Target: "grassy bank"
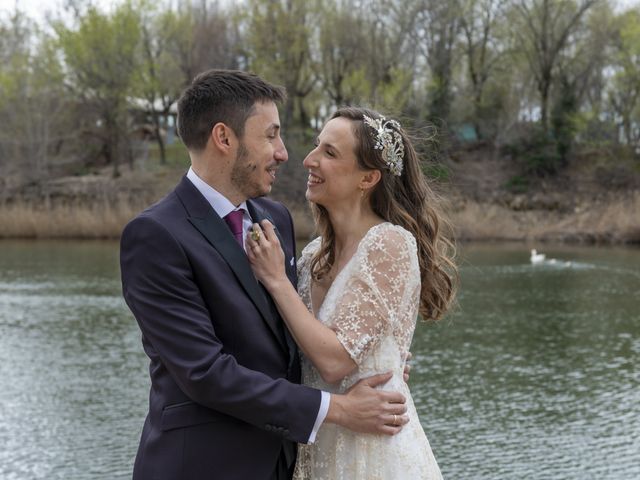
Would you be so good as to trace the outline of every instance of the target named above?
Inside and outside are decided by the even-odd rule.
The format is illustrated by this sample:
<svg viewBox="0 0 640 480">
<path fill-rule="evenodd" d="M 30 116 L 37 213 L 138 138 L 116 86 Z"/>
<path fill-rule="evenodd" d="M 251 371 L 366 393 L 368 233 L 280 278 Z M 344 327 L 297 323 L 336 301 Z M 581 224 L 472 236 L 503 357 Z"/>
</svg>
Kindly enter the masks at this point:
<svg viewBox="0 0 640 480">
<path fill-rule="evenodd" d="M 493 203 L 482 203 L 471 201 L 464 202 L 464 206 L 452 215 L 458 238 L 465 240 L 483 241 L 494 240 L 529 241 L 600 244 L 640 244 L 640 192 L 635 192 L 605 201 L 584 204 L 575 211 L 570 212 L 539 210 L 516 211 L 505 206 Z"/>
<path fill-rule="evenodd" d="M 104 202 L 91 205 L 79 204 L 59 205 L 48 208 L 19 203 L 8 206 L 0 207 L 0 238 L 56 238 L 97 239 L 118 238 L 125 224 L 140 211 L 141 207 L 123 203 L 113 204 Z"/>
<path fill-rule="evenodd" d="M 576 212 L 567 213 L 539 210 L 515 211 L 503 205 L 465 200 L 451 215 L 458 239 L 478 241 L 500 240 L 519 241 L 534 241 L 609 244 L 640 244 L 640 191 L 632 194 L 603 203 L 586 205 Z M 0 206 L 0 238 L 55 238 L 114 239 L 118 238 L 125 224 L 151 202 L 135 204 L 123 201 L 117 202 L 97 201 L 92 204 L 80 203 L 53 206 L 49 208 L 23 203 Z M 291 210 L 298 238 L 303 242 L 314 237 L 314 226 L 308 209 L 303 206 L 293 206 Z"/>
<path fill-rule="evenodd" d="M 48 208 L 40 205 L 36 206 L 26 203 L 19 203 L 10 205 L 0 206 L 0 238 L 51 239 L 117 239 L 127 222 L 133 218 L 149 204 L 143 204 L 135 205 L 124 202 L 111 203 L 103 201 L 90 204 L 55 205 Z M 292 208 L 291 211 L 298 237 L 303 240 L 312 238 L 314 233 L 314 226 L 309 212 L 303 208 Z"/>
<path fill-rule="evenodd" d="M 446 200 L 457 238 L 464 241 L 509 240 L 612 244 L 640 244 L 640 188 L 633 185 L 618 189 L 588 181 L 532 187 L 525 193 L 511 194 L 503 186 L 511 174 L 500 167 L 502 161 L 471 158 L 455 164 L 454 181 L 441 185 L 440 192 Z M 126 223 L 139 212 L 171 191 L 184 174 L 186 167 L 181 159 L 176 164 L 159 167 L 155 160 L 149 165 L 137 165 L 134 171 L 125 170 L 120 178 L 113 179 L 109 168 L 91 175 L 53 178 L 38 189 L 23 188 L 0 202 L 0 238 L 62 238 L 117 239 Z M 290 161 L 283 170 L 272 196 L 288 206 L 293 216 L 296 232 L 301 244 L 314 236 L 314 225 L 304 198 L 306 172 L 301 165 Z M 500 178 L 495 172 L 504 172 Z"/>
</svg>

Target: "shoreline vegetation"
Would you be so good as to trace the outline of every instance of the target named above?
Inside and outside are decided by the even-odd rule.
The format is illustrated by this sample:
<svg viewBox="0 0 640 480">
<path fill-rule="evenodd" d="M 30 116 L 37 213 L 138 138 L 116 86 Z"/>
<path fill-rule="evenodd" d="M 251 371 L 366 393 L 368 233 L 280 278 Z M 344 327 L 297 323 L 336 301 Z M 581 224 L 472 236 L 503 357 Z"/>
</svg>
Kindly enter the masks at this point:
<svg viewBox="0 0 640 480">
<path fill-rule="evenodd" d="M 129 218 L 170 191 L 188 167 L 189 160 L 176 132 L 176 100 L 197 74 L 216 66 L 249 71 L 286 88 L 288 95 L 279 110 L 290 161 L 280 167 L 272 196 L 292 209 L 301 243 L 314 234 L 304 196 L 307 174 L 301 163 L 330 112 L 344 105 L 366 105 L 399 121 L 411 135 L 424 163 L 424 172 L 447 201 L 445 206 L 460 241 L 570 242 L 588 244 L 640 244 L 640 0 L 622 6 L 612 0 L 468 2 L 454 2 L 326 0 L 322 2 L 255 0 L 248 2 L 155 2 L 153 9 L 144 2 L 114 0 L 109 10 L 81 1 L 73 9 L 53 7 L 44 27 L 17 6 L 0 17 L 0 188 L 0 238 L 117 238 Z"/>
<path fill-rule="evenodd" d="M 594 206 L 577 215 L 550 214 L 543 211 L 516 212 L 500 205 L 467 201 L 462 209 L 453 211 L 450 215 L 458 241 L 505 241 L 562 243 L 603 245 L 612 244 L 631 244 L 640 245 L 640 226 L 632 220 L 640 209 L 640 194 L 636 193 L 628 199 L 621 198 L 606 204 Z M 57 205 L 46 207 L 23 203 L 0 207 L 0 239 L 118 239 L 126 223 L 137 215 L 146 206 L 121 203 L 97 202 L 91 205 L 81 204 Z M 314 228 L 310 213 L 305 209 L 297 207 L 291 209 L 298 238 L 302 240 L 314 238 Z"/>
<path fill-rule="evenodd" d="M 623 190 L 585 199 L 577 199 L 574 191 L 528 194 L 474 195 L 462 192 L 451 183 L 443 183 L 439 189 L 446 202 L 445 210 L 451 219 L 457 241 L 506 241 L 593 244 L 640 244 L 640 190 Z M 47 190 L 47 196 L 26 192 L 0 203 L 0 239 L 117 239 L 126 223 L 141 211 L 170 191 L 184 171 L 178 168 L 171 171 L 137 172 L 113 180 L 108 173 L 54 180 Z M 292 213 L 298 238 L 302 241 L 314 237 L 313 221 L 300 191 L 295 195 L 285 186 L 274 191 L 272 197 L 284 203 Z"/>
<path fill-rule="evenodd" d="M 602 245 L 624 244 L 633 245 L 640 245 L 640 224 L 638 217 L 640 210 L 640 192 L 618 195 L 602 203 L 586 204 L 576 213 L 551 212 L 543 210 L 515 211 L 503 205 L 469 201 L 462 210 L 452 212 L 452 220 L 459 239 L 473 241 L 510 241 Z"/>
</svg>

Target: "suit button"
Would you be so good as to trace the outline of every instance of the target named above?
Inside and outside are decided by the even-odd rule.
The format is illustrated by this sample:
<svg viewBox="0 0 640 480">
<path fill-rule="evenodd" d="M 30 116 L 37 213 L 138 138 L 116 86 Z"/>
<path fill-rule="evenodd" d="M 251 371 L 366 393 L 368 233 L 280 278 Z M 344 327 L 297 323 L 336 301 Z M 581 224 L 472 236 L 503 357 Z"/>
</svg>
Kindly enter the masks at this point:
<svg viewBox="0 0 640 480">
<path fill-rule="evenodd" d="M 266 425 L 265 426 L 265 430 L 269 431 L 273 431 L 273 426 L 269 424 L 268 424 Z"/>
</svg>

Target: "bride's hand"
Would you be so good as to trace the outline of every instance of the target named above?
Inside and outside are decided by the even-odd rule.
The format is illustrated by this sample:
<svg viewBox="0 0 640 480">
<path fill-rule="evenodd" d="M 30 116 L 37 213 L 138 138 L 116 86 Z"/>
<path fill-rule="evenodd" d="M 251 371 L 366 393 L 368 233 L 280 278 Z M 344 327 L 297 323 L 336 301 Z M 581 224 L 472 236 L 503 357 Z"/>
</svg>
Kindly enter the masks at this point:
<svg viewBox="0 0 640 480">
<path fill-rule="evenodd" d="M 252 231 L 249 232 L 246 239 L 247 251 L 247 255 L 256 278 L 268 288 L 274 286 L 279 282 L 284 280 L 288 281 L 286 276 L 284 260 L 284 254 L 273 226 L 268 220 L 262 220 L 262 226 L 254 222 Z"/>
</svg>

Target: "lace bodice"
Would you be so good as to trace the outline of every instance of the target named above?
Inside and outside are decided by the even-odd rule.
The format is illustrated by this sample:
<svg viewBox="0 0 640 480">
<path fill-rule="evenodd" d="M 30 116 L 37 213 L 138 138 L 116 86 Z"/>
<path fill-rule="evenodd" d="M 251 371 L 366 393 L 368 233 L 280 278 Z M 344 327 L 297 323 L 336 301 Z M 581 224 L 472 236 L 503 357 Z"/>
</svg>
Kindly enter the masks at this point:
<svg viewBox="0 0 640 480">
<path fill-rule="evenodd" d="M 378 367 L 396 369 L 403 366 L 412 338 L 416 321 L 420 290 L 420 275 L 415 240 L 411 234 L 401 227 L 386 222 L 371 228 L 361 241 L 355 253 L 335 279 L 318 311 L 318 319 L 334 330 L 341 343 L 358 366 L 358 371 L 344 379 L 339 390 L 344 390 L 361 377 L 369 374 L 376 367 L 366 360 L 372 353 L 381 347 L 384 339 L 393 339 L 398 355 L 391 361 L 392 365 L 378 365 Z M 320 238 L 316 238 L 303 250 L 299 265 L 299 292 L 306 306 L 312 312 L 310 263 L 313 255 L 320 246 Z"/>
<path fill-rule="evenodd" d="M 326 384 L 309 360 L 302 356 L 302 376 L 304 384 L 334 393 L 342 393 L 358 380 L 373 374 L 393 371 L 394 377 L 381 388 L 402 392 L 407 399 L 407 410 L 410 420 L 400 433 L 394 436 L 358 434 L 332 424 L 322 424 L 314 444 L 300 446 L 293 480 L 336 480 L 340 479 L 395 480 L 442 480 L 441 474 L 417 415 L 408 387 L 402 376 L 406 355 L 409 350 L 416 323 L 421 285 L 416 243 L 412 235 L 401 227 L 386 222 L 371 228 L 361 241 L 355 253 L 334 280 L 317 312 L 317 319 L 336 332 L 337 337 L 357 365 L 356 370 L 337 384 Z M 305 248 L 299 261 L 299 292 L 308 309 L 312 312 L 310 262 L 320 245 L 319 237 Z"/>
</svg>

